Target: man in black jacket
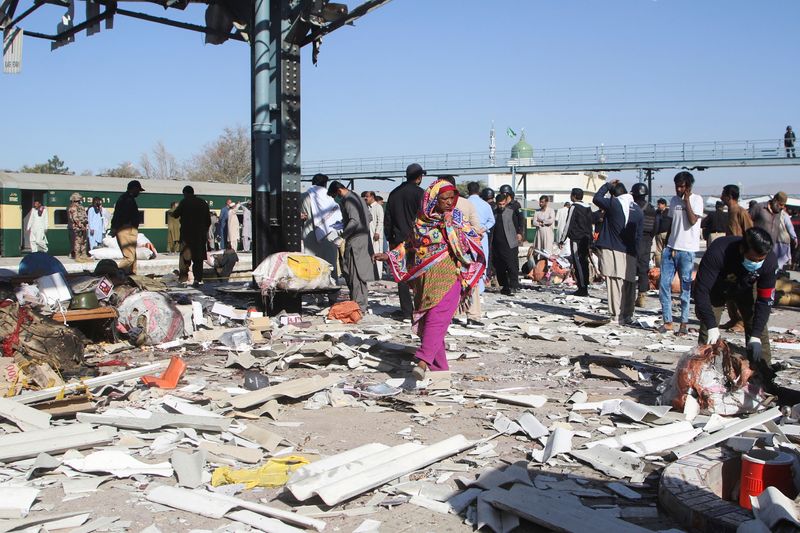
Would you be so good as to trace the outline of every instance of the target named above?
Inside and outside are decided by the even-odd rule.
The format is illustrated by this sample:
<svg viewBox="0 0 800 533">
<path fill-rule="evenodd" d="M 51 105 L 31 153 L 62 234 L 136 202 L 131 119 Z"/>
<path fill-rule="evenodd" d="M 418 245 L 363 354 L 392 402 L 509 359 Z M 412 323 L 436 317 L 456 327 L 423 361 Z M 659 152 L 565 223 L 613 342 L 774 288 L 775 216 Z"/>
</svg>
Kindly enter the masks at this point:
<svg viewBox="0 0 800 533">
<path fill-rule="evenodd" d="M 649 289 L 649 279 L 648 274 L 650 262 L 653 240 L 657 231 L 656 224 L 657 215 L 654 207 L 647 201 L 648 191 L 647 185 L 643 183 L 637 183 L 632 186 L 631 193 L 635 202 L 641 209 L 643 214 L 642 233 L 642 238 L 638 241 L 637 248 L 637 275 L 638 293 L 635 305 L 638 307 L 644 307 L 646 294 Z"/>
<path fill-rule="evenodd" d="M 419 164 L 413 163 L 406 168 L 406 181 L 391 192 L 388 198 L 384 220 L 384 230 L 391 250 L 410 237 L 413 230 L 417 214 L 420 209 L 424 194 L 424 190 L 419 186 L 426 172 Z M 413 302 L 409 286 L 406 282 L 401 282 L 397 284 L 401 308 L 400 313 L 395 313 L 395 318 L 406 319 L 411 319 L 413 312 Z"/>
<path fill-rule="evenodd" d="M 500 187 L 499 192 L 509 195 L 510 201 L 507 208 L 511 210 L 513 214 L 512 218 L 516 231 L 516 237 L 519 245 L 525 240 L 525 235 L 526 223 L 520 202 L 515 199 L 515 194 L 511 185 L 505 184 Z"/>
<path fill-rule="evenodd" d="M 620 180 L 613 180 L 600 187 L 593 199 L 594 204 L 605 211 L 604 220 L 599 236 L 595 244 L 599 251 L 599 260 L 600 272 L 606 278 L 608 307 L 612 320 L 624 325 L 632 323 L 636 294 L 636 278 L 637 244 L 642 239 L 642 212 Z M 605 197 L 609 192 L 611 197 Z"/>
<path fill-rule="evenodd" d="M 144 190 L 138 180 L 133 180 L 128 183 L 126 192 L 122 194 L 116 202 L 110 226 L 112 234 L 116 236 L 123 258 L 118 265 L 120 269 L 136 274 L 137 268 L 137 260 L 136 251 L 138 235 L 138 228 L 140 221 L 138 206 L 135 198 Z"/>
<path fill-rule="evenodd" d="M 592 214 L 590 206 L 583 202 L 584 191 L 579 188 L 573 188 L 570 197 L 572 203 L 568 210 L 567 216 L 560 240 L 558 245 L 563 246 L 566 240 L 570 240 L 570 256 L 578 289 L 572 295 L 582 297 L 588 296 L 589 274 L 589 263 L 590 246 L 592 239 Z"/>
<path fill-rule="evenodd" d="M 502 288 L 501 293 L 512 297 L 519 288 L 519 244 L 513 221 L 513 209 L 511 205 L 511 196 L 505 193 L 501 193 L 496 197 L 495 222 L 493 230 L 490 257 L 491 255 L 498 281 Z"/>
<path fill-rule="evenodd" d="M 176 209 L 170 213 L 172 217 L 180 218 L 182 223 L 180 229 L 181 250 L 179 262 L 179 281 L 184 282 L 188 280 L 189 264 L 193 273 L 195 286 L 202 284 L 203 274 L 203 262 L 206 257 L 206 242 L 211 221 L 210 210 L 206 201 L 196 196 L 193 187 L 187 185 L 183 190 L 184 198 Z"/>
<path fill-rule="evenodd" d="M 693 293 L 696 313 L 701 325 L 698 343 L 703 344 L 714 344 L 720 337 L 719 320 L 727 300 L 734 299 L 743 318 L 749 360 L 763 372 L 770 361 L 770 352 L 768 330 L 768 319 L 770 315 L 776 281 L 777 259 L 772 249 L 773 245 L 770 235 L 762 228 L 749 228 L 743 237 L 734 236 L 718 238 L 709 246 L 700 263 L 694 285 Z"/>
</svg>

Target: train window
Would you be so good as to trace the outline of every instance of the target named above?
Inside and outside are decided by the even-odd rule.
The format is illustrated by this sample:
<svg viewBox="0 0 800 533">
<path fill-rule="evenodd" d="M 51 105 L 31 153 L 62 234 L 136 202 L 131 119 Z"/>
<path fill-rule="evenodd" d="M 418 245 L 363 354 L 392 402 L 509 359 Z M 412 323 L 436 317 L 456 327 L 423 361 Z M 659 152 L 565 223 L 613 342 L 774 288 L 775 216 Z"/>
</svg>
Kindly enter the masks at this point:
<svg viewBox="0 0 800 533">
<path fill-rule="evenodd" d="M 139 224 L 142 225 L 144 224 L 144 211 L 140 210 L 138 212 Z"/>
<path fill-rule="evenodd" d="M 66 209 L 56 209 L 54 212 L 54 225 L 68 225 L 67 211 Z"/>
</svg>

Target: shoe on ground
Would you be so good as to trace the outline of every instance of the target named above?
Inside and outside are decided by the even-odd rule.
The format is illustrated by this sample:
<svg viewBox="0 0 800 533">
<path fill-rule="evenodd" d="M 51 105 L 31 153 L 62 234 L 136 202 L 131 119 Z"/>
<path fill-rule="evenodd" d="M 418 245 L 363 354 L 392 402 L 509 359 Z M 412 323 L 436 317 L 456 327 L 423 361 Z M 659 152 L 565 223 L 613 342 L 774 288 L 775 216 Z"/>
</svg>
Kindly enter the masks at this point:
<svg viewBox="0 0 800 533">
<path fill-rule="evenodd" d="M 743 322 L 738 322 L 732 326 L 729 330 L 734 333 L 744 333 L 745 331 L 744 325 Z"/>
<path fill-rule="evenodd" d="M 645 300 L 646 296 L 644 293 L 640 293 L 637 297 L 636 299 L 635 306 L 638 307 L 645 307 Z"/>
<path fill-rule="evenodd" d="M 205 283 L 202 281 L 195 281 L 192 283 L 192 287 L 197 288 L 203 285 Z"/>
<path fill-rule="evenodd" d="M 662 324 L 657 330 L 658 333 L 663 334 L 673 333 L 673 329 L 671 323 L 668 327 L 666 324 Z"/>
<path fill-rule="evenodd" d="M 478 329 L 483 328 L 485 327 L 485 323 L 478 320 L 472 319 L 467 319 L 466 324 L 468 328 Z"/>
<path fill-rule="evenodd" d="M 586 289 L 579 289 L 569 294 L 570 296 L 581 297 L 588 297 L 589 295 L 588 290 Z"/>
<path fill-rule="evenodd" d="M 504 288 L 499 292 L 503 295 L 510 296 L 513 294 L 511 290 L 506 288 Z"/>
<path fill-rule="evenodd" d="M 676 336 L 685 336 L 689 334 L 688 324 L 684 323 L 682 323 L 679 329 L 675 333 Z"/>
<path fill-rule="evenodd" d="M 425 379 L 426 372 L 426 368 L 425 368 L 420 365 L 415 365 L 412 371 L 412 375 L 417 381 L 421 381 Z"/>
</svg>

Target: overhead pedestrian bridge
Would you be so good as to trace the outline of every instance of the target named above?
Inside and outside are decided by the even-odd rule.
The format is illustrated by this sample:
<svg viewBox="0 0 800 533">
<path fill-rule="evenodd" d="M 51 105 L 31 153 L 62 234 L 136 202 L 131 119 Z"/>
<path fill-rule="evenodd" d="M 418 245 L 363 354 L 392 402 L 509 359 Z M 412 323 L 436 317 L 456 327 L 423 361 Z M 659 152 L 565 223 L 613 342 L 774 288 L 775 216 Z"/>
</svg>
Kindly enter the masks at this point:
<svg viewBox="0 0 800 533">
<path fill-rule="evenodd" d="M 311 161 L 302 163 L 302 178 L 307 179 L 317 173 L 323 173 L 334 179 L 403 178 L 406 166 L 414 162 L 420 163 L 430 175 L 484 175 L 502 173 L 516 174 L 585 171 L 608 172 L 627 170 L 655 171 L 664 169 L 683 168 L 691 170 L 704 170 L 709 168 L 738 167 L 800 166 L 800 158 L 787 158 L 782 139 L 762 140 L 690 142 L 683 143 L 645 144 L 534 149 L 533 158 L 512 159 L 510 151 L 497 151 L 492 158 L 489 151 L 414 155 Z"/>
</svg>

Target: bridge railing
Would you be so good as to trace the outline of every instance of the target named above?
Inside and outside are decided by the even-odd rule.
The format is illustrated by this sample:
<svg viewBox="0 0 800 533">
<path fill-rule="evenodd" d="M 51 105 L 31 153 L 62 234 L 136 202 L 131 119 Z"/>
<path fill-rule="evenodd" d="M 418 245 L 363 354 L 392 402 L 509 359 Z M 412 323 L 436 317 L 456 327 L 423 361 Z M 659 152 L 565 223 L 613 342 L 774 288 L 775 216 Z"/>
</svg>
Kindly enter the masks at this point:
<svg viewBox="0 0 800 533">
<path fill-rule="evenodd" d="M 386 172 L 402 173 L 407 165 L 416 162 L 429 171 L 497 167 L 498 172 L 505 172 L 511 166 L 543 166 L 590 165 L 596 163 L 610 165 L 617 163 L 635 163 L 642 164 L 667 162 L 770 159 L 784 157 L 783 139 L 758 140 L 620 145 L 602 145 L 586 147 L 548 148 L 534 148 L 533 158 L 513 161 L 510 151 L 496 151 L 494 163 L 490 159 L 488 151 L 409 155 L 313 161 L 303 162 L 303 175 L 318 173 L 345 175 Z"/>
</svg>

